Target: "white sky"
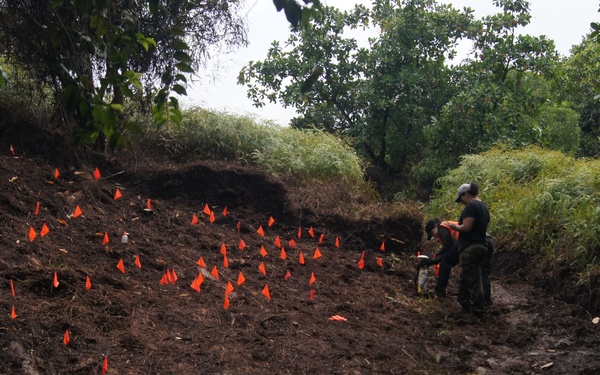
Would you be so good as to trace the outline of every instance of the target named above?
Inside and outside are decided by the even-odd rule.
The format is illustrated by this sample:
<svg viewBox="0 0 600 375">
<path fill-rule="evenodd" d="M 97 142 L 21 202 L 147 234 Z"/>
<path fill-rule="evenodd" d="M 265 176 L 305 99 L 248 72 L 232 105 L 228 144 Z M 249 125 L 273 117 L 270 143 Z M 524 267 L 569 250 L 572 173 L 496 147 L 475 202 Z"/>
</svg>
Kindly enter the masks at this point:
<svg viewBox="0 0 600 375">
<path fill-rule="evenodd" d="M 245 87 L 237 84 L 237 77 L 240 70 L 249 60 L 260 61 L 265 59 L 272 40 L 286 41 L 289 35 L 289 25 L 283 12 L 277 13 L 272 0 L 246 0 L 247 4 L 243 14 L 247 13 L 249 46 L 227 54 L 215 55 L 205 70 L 199 72 L 200 81 L 188 88 L 188 97 L 180 99 L 185 106 L 196 105 L 213 110 L 252 116 L 258 119 L 272 120 L 281 125 L 287 125 L 290 119 L 296 115 L 293 108 L 284 109 L 282 106 L 269 104 L 261 108 L 255 108 L 247 97 Z M 522 32 L 535 36 L 544 35 L 553 40 L 559 53 L 568 55 L 572 46 L 581 42 L 584 35 L 590 32 L 590 22 L 600 22 L 599 4 L 598 0 L 529 0 L 532 18 L 531 22 Z M 448 3 L 460 9 L 466 6 L 473 8 L 478 18 L 499 11 L 490 0 L 437 0 L 441 3 Z M 346 10 L 360 3 L 369 6 L 372 0 L 321 0 L 324 4 Z"/>
</svg>

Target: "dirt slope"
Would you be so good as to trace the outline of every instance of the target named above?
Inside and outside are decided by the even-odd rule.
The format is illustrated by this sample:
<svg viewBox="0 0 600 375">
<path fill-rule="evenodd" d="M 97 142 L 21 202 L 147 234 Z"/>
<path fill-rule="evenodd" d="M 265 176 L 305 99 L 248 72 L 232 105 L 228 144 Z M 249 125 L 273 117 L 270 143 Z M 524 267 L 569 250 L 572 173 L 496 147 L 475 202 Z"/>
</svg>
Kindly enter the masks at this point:
<svg viewBox="0 0 600 375">
<path fill-rule="evenodd" d="M 600 372 L 600 355 L 597 349 L 598 326 L 579 308 L 561 303 L 509 277 L 493 277 L 495 305 L 488 316 L 480 320 L 460 313 L 454 297 L 438 301 L 417 296 L 413 286 L 414 256 L 422 239 L 419 217 L 366 222 L 293 211 L 285 184 L 256 170 L 218 163 L 201 163 L 190 165 L 106 164 L 75 167 L 9 151 L 8 145 L 1 143 L 0 172 L 0 327 L 0 374 L 100 374 L 106 359 L 109 374 L 532 374 L 594 374 Z M 201 273 L 204 279 L 199 293 L 189 286 Z M 176 282 L 161 283 L 168 269 L 178 276 Z M 228 281 L 233 285 L 227 310 L 224 305 Z M 202 211 L 207 203 L 214 213 L 214 222 Z M 121 244 L 122 232 L 129 232 L 129 244 Z M 97 181 L 91 175 L 98 165 L 102 176 Z M 30 227 L 38 234 L 32 242 L 28 237 Z M 274 244 L 278 236 L 287 256 Z M 357 266 L 365 250 L 365 269 Z M 334 315 L 342 315 L 347 321 L 328 320 Z M 44 223 L 50 231 L 42 237 L 40 232 Z M 240 273 L 247 279 L 241 286 L 237 283 Z M 61 175 L 56 180 L 52 173 L 57 166 Z M 84 214 L 73 218 L 77 205 Z M 386 242 L 386 252 L 379 250 L 382 240 Z M 113 200 L 118 187 L 123 197 Z M 210 274 L 216 266 L 219 280 Z M 90 277 L 91 289 L 86 289 L 86 277 Z M 116 267 L 122 259 L 124 274 Z M 377 257 L 382 257 L 383 267 L 377 266 Z M 228 267 L 221 250 L 224 243 Z M 449 292 L 457 291 L 454 279 Z M 196 264 L 201 257 L 207 268 Z M 68 329 L 70 342 L 63 344 Z M 191 225 L 194 214 L 200 223 Z M 322 256 L 314 260 L 317 247 Z M 268 285 L 270 300 L 263 293 Z M 266 276 L 258 270 L 263 263 Z M 262 245 L 268 255 L 259 254 Z M 10 318 L 13 306 L 17 318 Z M 256 232 L 262 226 L 264 237 Z M 268 227 L 270 216 L 276 221 Z M 298 261 L 302 252 L 304 265 Z"/>
</svg>

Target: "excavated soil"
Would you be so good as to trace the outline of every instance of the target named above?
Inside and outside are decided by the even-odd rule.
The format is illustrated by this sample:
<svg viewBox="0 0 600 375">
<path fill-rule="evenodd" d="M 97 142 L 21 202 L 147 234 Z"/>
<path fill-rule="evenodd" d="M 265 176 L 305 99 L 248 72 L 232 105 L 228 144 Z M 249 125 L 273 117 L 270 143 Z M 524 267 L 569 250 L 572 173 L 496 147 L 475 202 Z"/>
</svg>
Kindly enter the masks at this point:
<svg viewBox="0 0 600 375">
<path fill-rule="evenodd" d="M 416 252 L 421 249 L 422 218 L 405 218 L 365 221 L 355 221 L 338 216 L 299 214 L 290 206 L 290 192 L 285 183 L 253 169 L 222 163 L 171 165 L 164 163 L 93 163 L 77 165 L 16 151 L 13 155 L 7 142 L 0 142 L 0 256 L 0 374 L 11 374 L 341 374 L 599 374 L 598 326 L 591 321 L 594 317 L 575 305 L 566 304 L 508 274 L 492 274 L 494 304 L 488 314 L 480 319 L 461 312 L 455 297 L 459 269 L 454 270 L 447 299 L 432 299 L 416 294 L 413 281 Z M 191 287 L 200 274 L 204 279 L 199 292 Z M 128 244 L 120 243 L 123 232 L 128 232 Z M 213 213 L 214 221 L 203 211 L 207 205 Z M 102 176 L 97 180 L 92 175 L 97 166 Z M 364 251 L 365 268 L 358 268 Z M 433 242 L 422 251 L 434 251 Z M 123 196 L 114 200 L 117 187 Z M 77 206 L 83 214 L 74 218 Z M 49 232 L 41 236 L 44 224 Z M 284 250 L 276 246 L 277 236 Z M 336 314 L 344 320 L 330 320 Z M 246 282 L 237 284 L 241 274 Z M 197 264 L 201 257 L 206 267 Z"/>
</svg>

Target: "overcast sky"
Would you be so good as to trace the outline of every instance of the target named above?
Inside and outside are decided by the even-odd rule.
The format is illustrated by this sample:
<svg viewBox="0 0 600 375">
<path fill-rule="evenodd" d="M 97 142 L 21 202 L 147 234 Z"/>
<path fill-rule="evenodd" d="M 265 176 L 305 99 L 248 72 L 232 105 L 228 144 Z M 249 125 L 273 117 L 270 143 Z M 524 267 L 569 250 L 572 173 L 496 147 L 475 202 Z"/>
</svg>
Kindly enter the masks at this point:
<svg viewBox="0 0 600 375">
<path fill-rule="evenodd" d="M 227 54 L 214 55 L 207 68 L 199 72 L 200 81 L 188 89 L 188 98 L 181 98 L 185 106 L 196 105 L 213 110 L 252 116 L 258 119 L 272 120 L 281 125 L 287 125 L 290 118 L 294 117 L 295 111 L 291 108 L 285 109 L 278 105 L 267 105 L 262 108 L 255 108 L 247 97 L 245 87 L 237 85 L 237 77 L 240 70 L 249 60 L 258 61 L 266 59 L 268 48 L 273 40 L 286 41 L 289 35 L 289 25 L 283 12 L 277 13 L 272 0 L 246 0 L 246 7 L 243 14 L 247 16 L 248 28 L 249 46 Z M 600 22 L 599 4 L 598 0 L 530 0 L 532 21 L 522 32 L 532 35 L 545 35 L 554 41 L 557 49 L 563 55 L 568 55 L 572 45 L 580 43 L 584 35 L 590 32 L 590 22 Z M 477 17 L 498 12 L 499 8 L 493 6 L 492 0 L 438 0 L 438 2 L 452 4 L 455 8 L 472 7 Z M 372 0 L 321 0 L 324 4 L 346 10 L 353 8 L 354 4 L 370 5 Z"/>
</svg>

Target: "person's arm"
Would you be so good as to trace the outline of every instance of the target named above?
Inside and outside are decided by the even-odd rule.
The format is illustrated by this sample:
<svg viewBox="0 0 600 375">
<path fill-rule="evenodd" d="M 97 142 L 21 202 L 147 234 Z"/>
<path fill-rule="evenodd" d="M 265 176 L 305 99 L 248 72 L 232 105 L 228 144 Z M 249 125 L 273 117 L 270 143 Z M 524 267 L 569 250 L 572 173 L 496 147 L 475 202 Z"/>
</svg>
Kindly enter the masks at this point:
<svg viewBox="0 0 600 375">
<path fill-rule="evenodd" d="M 438 234 L 440 237 L 442 243 L 442 247 L 440 249 L 436 254 L 436 260 L 441 257 L 454 245 L 454 241 L 450 232 L 447 228 L 440 226 L 438 228 Z"/>
<path fill-rule="evenodd" d="M 467 217 L 463 218 L 463 223 L 460 225 L 452 224 L 452 228 L 460 233 L 468 233 L 472 231 L 475 220 L 475 218 L 473 217 Z"/>
</svg>

